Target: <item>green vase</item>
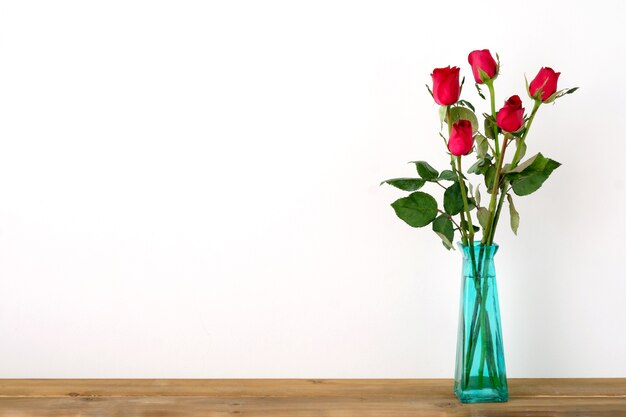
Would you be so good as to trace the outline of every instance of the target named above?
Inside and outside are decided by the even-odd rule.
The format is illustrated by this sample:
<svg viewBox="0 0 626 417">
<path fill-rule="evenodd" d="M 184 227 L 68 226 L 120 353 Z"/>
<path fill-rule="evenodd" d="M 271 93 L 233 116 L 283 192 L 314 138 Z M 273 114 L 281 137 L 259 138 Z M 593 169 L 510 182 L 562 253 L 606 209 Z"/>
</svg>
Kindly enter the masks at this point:
<svg viewBox="0 0 626 417">
<path fill-rule="evenodd" d="M 462 286 L 458 333 L 454 391 L 459 400 L 464 403 L 491 402 L 505 402 L 509 399 L 505 365 L 495 269 L 493 258 L 498 249 L 498 245 L 485 246 L 476 241 L 473 246 L 459 244 L 463 257 Z"/>
</svg>

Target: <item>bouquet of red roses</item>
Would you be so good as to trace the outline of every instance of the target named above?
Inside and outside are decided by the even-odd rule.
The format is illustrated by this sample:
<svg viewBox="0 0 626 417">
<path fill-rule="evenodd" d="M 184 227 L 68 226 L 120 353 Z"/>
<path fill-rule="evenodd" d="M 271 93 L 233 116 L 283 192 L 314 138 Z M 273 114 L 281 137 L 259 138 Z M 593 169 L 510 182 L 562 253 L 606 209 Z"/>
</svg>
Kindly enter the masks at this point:
<svg viewBox="0 0 626 417">
<path fill-rule="evenodd" d="M 560 164 L 538 153 L 520 164 L 526 152 L 526 141 L 533 121 L 542 104 L 551 103 L 563 96 L 575 92 L 577 88 L 557 90 L 557 84 L 560 74 L 549 67 L 541 68 L 536 76 L 530 83 L 526 82 L 526 90 L 533 103 L 530 115 L 526 114 L 520 97 L 516 94 L 506 100 L 503 107 L 496 111 L 494 82 L 498 76 L 500 63 L 493 58 L 489 50 L 477 50 L 470 53 L 468 58 L 479 95 L 485 99 L 480 86 L 487 85 L 490 98 L 490 113 L 483 113 L 484 123 L 479 125 L 474 106 L 468 101 L 460 98 L 465 78 L 460 79 L 460 69 L 456 67 L 435 68 L 432 74 L 433 85 L 427 87 L 435 102 L 440 105 L 441 120 L 448 125 L 447 137 L 439 133 L 450 156 L 450 168 L 440 172 L 424 161 L 414 161 L 419 178 L 394 178 L 383 182 L 405 191 L 413 192 L 408 196 L 391 203 L 398 217 L 413 227 L 423 227 L 430 224 L 448 249 L 452 248 L 455 232 L 459 232 L 463 243 L 472 245 L 475 233 L 482 227 L 481 244 L 488 245 L 492 243 L 505 198 L 508 202 L 512 229 L 516 234 L 519 223 L 519 216 L 514 206 L 511 191 L 519 197 L 534 193 Z M 466 172 L 480 176 L 486 191 L 490 195 L 488 204 L 482 205 L 479 186 L 473 188 L 462 168 L 462 157 L 467 157 L 474 153 L 477 159 Z M 434 197 L 420 190 L 427 182 L 445 188 L 442 211 Z M 512 157 L 510 162 L 506 163 L 507 150 Z"/>
</svg>

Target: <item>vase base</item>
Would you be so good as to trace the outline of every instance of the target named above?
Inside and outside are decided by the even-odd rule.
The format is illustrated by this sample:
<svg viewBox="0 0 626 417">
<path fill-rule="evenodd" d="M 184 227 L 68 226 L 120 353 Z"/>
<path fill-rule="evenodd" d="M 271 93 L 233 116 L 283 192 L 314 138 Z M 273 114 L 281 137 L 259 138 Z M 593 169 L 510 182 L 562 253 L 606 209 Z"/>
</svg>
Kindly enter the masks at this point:
<svg viewBox="0 0 626 417">
<path fill-rule="evenodd" d="M 507 387 L 498 389 L 486 387 L 485 388 L 461 389 L 457 386 L 455 386 L 454 393 L 461 403 L 483 403 L 508 402 L 508 391 Z"/>
</svg>

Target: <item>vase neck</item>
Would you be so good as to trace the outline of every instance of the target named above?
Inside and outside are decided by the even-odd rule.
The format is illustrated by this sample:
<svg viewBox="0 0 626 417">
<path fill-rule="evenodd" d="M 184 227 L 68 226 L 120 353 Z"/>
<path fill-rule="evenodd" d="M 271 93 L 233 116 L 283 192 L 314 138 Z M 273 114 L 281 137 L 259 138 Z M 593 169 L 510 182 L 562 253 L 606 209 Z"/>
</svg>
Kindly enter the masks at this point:
<svg viewBox="0 0 626 417">
<path fill-rule="evenodd" d="M 480 241 L 475 241 L 473 246 L 465 245 L 460 242 L 457 244 L 462 253 L 464 259 L 471 259 L 471 253 L 473 249 L 475 259 L 492 259 L 495 255 L 498 250 L 499 246 L 494 243 L 490 245 L 482 245 Z"/>
</svg>

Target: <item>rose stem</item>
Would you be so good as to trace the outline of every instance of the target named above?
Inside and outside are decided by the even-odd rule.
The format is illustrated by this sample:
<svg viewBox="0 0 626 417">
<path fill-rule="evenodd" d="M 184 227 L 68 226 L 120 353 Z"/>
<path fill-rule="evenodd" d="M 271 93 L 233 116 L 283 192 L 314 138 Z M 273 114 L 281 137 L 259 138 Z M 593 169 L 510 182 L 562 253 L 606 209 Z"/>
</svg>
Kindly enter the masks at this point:
<svg viewBox="0 0 626 417">
<path fill-rule="evenodd" d="M 496 118 L 495 101 L 495 92 L 492 79 L 485 82 L 489 90 L 490 94 L 490 99 L 491 113 L 495 123 Z M 499 147 L 498 130 L 497 125 L 494 124 L 494 131 L 493 131 L 495 143 L 495 154 L 496 160 L 499 156 Z"/>
<path fill-rule="evenodd" d="M 489 208 L 489 220 L 487 224 L 487 227 L 483 234 L 483 239 L 482 243 L 489 245 L 493 242 L 490 242 L 491 230 L 492 229 L 495 216 L 496 206 L 496 200 L 500 183 L 502 167 L 505 153 L 508 142 L 508 134 L 505 134 L 501 153 L 497 165 L 491 197 Z"/>
</svg>

